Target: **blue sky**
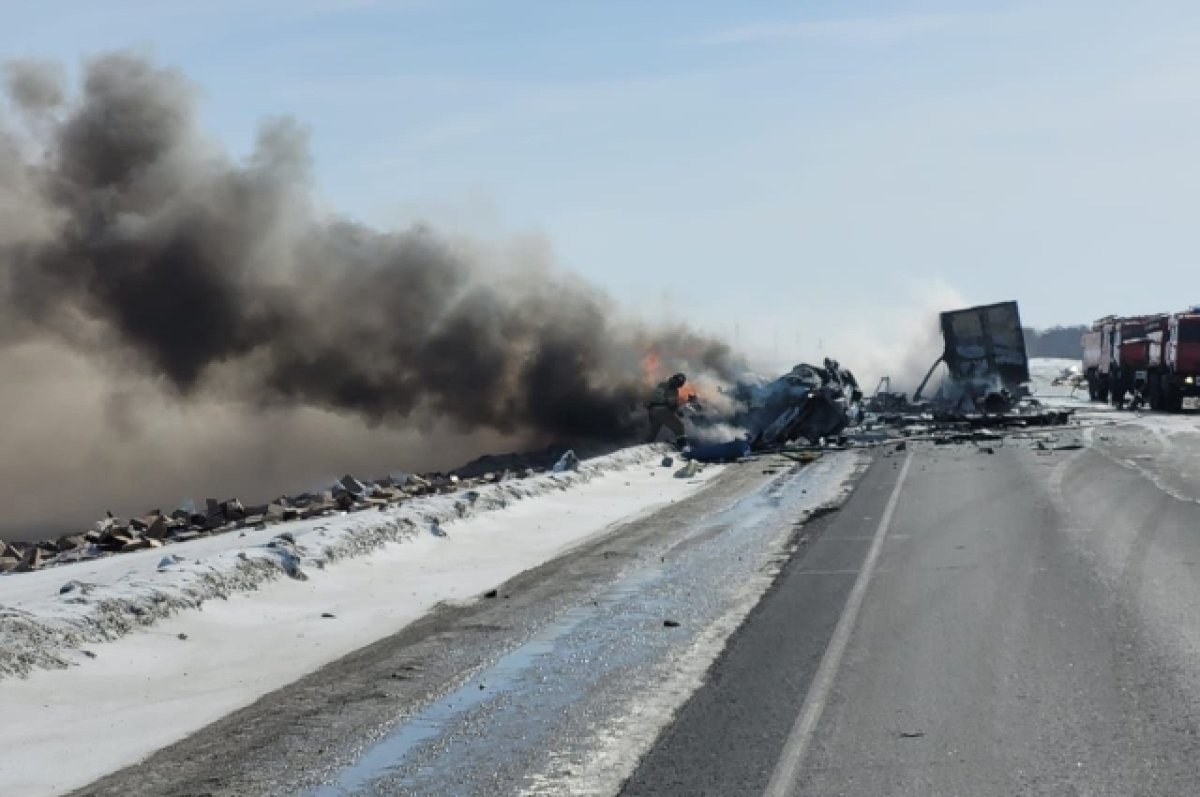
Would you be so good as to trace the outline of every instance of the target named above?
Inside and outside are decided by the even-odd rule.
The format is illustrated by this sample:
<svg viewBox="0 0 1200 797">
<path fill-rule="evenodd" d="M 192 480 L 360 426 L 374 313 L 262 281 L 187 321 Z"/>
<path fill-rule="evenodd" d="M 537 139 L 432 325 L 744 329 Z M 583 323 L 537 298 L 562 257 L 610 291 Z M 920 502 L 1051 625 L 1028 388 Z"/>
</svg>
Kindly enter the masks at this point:
<svg viewBox="0 0 1200 797">
<path fill-rule="evenodd" d="M 137 47 L 184 71 L 200 87 L 205 127 L 231 151 L 245 153 L 262 118 L 288 113 L 309 127 L 320 197 L 332 207 L 382 227 L 426 218 L 455 231 L 494 238 L 532 233 L 545 237 L 559 262 L 597 283 L 638 314 L 688 319 L 755 349 L 810 356 L 850 326 L 883 341 L 912 308 L 942 301 L 1020 299 L 1027 323 L 1083 322 L 1099 315 L 1173 309 L 1200 300 L 1200 4 L 1192 2 L 626 2 L 473 2 L 469 0 L 206 0 L 42 3 L 1 3 L 0 56 L 55 58 L 75 67 L 88 55 L 119 47 Z"/>
</svg>

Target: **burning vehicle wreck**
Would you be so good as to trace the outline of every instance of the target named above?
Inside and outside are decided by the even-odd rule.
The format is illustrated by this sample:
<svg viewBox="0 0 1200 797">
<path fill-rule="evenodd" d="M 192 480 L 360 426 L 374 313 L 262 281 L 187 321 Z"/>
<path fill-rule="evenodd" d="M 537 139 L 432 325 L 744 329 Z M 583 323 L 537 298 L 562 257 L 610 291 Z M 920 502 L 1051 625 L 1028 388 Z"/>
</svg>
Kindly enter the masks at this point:
<svg viewBox="0 0 1200 797">
<path fill-rule="evenodd" d="M 945 350 L 933 364 L 914 393 L 912 401 L 900 414 L 920 413 L 939 421 L 999 426 L 1059 424 L 1067 422 L 1072 412 L 1048 409 L 1029 393 L 1030 371 L 1018 306 L 1015 300 L 943 312 L 939 315 Z M 945 365 L 944 375 L 936 391 L 927 399 L 923 399 L 924 392 L 939 365 Z"/>
<path fill-rule="evenodd" d="M 849 435 L 861 440 L 886 438 L 879 427 L 895 429 L 917 425 L 950 435 L 966 427 L 1015 427 L 1065 424 L 1073 413 L 1045 407 L 1029 394 L 1030 370 L 1017 302 L 1010 301 L 943 312 L 939 317 L 944 347 L 909 400 L 907 394 L 892 390 L 891 376 L 882 377 L 874 394 L 866 399 L 853 372 L 828 357 L 821 366 L 801 364 L 771 382 L 744 380 L 728 393 L 738 407 L 729 417 L 718 419 L 744 430 L 745 439 L 723 443 L 694 446 L 690 455 L 700 459 L 731 459 L 751 453 L 774 450 L 800 442 L 813 447 L 844 443 Z M 944 365 L 942 377 L 930 395 L 926 391 L 939 367 Z M 850 435 L 849 430 L 857 427 L 864 431 Z"/>
<path fill-rule="evenodd" d="M 826 358 L 822 366 L 801 363 L 785 374 L 773 380 L 744 378 L 723 393 L 732 409 L 724 414 L 710 415 L 698 402 L 688 405 L 701 440 L 710 440 L 722 430 L 732 427 L 741 431 L 741 438 L 719 442 L 703 442 L 690 446 L 684 456 L 704 461 L 731 461 L 752 453 L 774 450 L 799 442 L 814 446 L 837 441 L 844 431 L 862 418 L 862 394 L 854 374 L 835 360 Z"/>
<path fill-rule="evenodd" d="M 914 401 L 919 401 L 930 377 L 939 364 L 945 364 L 948 374 L 931 403 L 938 409 L 949 412 L 999 414 L 1014 410 L 1021 398 L 1028 396 L 1029 368 L 1017 303 L 1011 301 L 945 312 L 939 318 L 945 345 L 944 352 L 935 362 L 914 394 Z"/>
<path fill-rule="evenodd" d="M 744 409 L 732 418 L 732 423 L 751 431 L 749 445 L 756 450 L 782 445 L 803 439 L 812 444 L 837 436 L 861 416 L 860 405 L 862 394 L 853 373 L 835 360 L 826 358 L 822 367 L 800 363 L 788 373 L 766 384 L 739 384 L 733 393 Z"/>
</svg>

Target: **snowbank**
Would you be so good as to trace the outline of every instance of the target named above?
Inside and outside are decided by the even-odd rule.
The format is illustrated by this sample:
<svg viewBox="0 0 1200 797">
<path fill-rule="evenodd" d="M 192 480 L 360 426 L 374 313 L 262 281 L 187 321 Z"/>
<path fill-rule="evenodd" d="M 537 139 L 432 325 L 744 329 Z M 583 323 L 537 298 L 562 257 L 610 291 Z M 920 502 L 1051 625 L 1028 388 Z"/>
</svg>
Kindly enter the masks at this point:
<svg viewBox="0 0 1200 797">
<path fill-rule="evenodd" d="M 276 525 L 263 530 L 209 537 L 176 545 L 25 574 L 10 574 L 0 577 L 0 677 L 29 674 L 35 668 L 65 666 L 78 658 L 74 654 L 86 644 L 112 640 L 182 609 L 198 609 L 205 601 L 259 588 L 283 575 L 301 580 L 334 561 L 368 554 L 388 543 L 409 540 L 423 532 L 442 535 L 445 524 L 511 505 L 516 501 L 561 492 L 605 474 L 656 461 L 663 455 L 661 449 L 645 446 L 625 450 L 584 463 L 578 470 L 504 482 L 478 489 L 414 500 L 382 512 L 368 511 Z"/>
</svg>

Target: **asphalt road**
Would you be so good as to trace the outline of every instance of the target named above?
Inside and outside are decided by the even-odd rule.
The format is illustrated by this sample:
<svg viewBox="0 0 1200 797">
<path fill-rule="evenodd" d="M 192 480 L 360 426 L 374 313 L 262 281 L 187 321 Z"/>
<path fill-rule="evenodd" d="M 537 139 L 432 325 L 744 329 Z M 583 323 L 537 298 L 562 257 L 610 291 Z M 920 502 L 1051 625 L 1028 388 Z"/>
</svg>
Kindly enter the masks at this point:
<svg viewBox="0 0 1200 797">
<path fill-rule="evenodd" d="M 1200 507 L 1200 461 L 1186 453 L 1198 440 L 1134 424 L 1087 435 L 1096 445 L 1078 450 L 1038 450 L 1033 440 L 1008 440 L 989 447 L 916 445 L 876 460 L 846 505 L 790 564 L 736 635 L 707 678 L 625 784 L 624 795 L 822 795 L 1194 795 L 1200 792 Z"/>
</svg>

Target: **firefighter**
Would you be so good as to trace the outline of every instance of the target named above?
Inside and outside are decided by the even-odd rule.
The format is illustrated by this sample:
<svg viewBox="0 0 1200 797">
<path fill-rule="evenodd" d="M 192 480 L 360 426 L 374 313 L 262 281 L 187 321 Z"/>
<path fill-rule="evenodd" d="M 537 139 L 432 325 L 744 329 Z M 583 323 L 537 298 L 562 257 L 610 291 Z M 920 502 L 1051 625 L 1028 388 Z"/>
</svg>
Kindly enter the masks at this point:
<svg viewBox="0 0 1200 797">
<path fill-rule="evenodd" d="M 646 404 L 650 425 L 648 441 L 652 443 L 656 441 L 664 426 L 675 434 L 677 447 L 682 450 L 688 443 L 683 424 L 679 392 L 686 382 L 685 374 L 677 373 L 657 386 L 652 397 Z"/>
</svg>

